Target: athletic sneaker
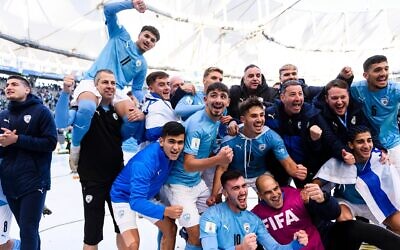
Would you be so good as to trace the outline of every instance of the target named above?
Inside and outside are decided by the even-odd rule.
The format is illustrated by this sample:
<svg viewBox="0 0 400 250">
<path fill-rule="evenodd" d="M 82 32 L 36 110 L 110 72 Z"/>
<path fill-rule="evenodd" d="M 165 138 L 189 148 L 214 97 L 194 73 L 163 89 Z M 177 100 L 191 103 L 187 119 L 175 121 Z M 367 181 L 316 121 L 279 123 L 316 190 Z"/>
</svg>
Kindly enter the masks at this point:
<svg viewBox="0 0 400 250">
<path fill-rule="evenodd" d="M 80 150 L 80 146 L 72 146 L 71 144 L 70 153 L 69 162 L 70 168 L 73 173 L 76 173 L 77 171 L 79 158 Z"/>
</svg>

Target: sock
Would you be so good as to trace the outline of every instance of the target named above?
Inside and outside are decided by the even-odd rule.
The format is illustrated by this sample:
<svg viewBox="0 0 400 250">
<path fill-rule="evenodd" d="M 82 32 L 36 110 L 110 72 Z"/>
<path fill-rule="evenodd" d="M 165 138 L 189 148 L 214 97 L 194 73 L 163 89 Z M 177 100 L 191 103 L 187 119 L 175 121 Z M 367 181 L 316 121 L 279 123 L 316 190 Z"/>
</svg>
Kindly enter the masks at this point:
<svg viewBox="0 0 400 250">
<path fill-rule="evenodd" d="M 158 230 L 157 241 L 158 246 L 157 244 L 157 250 L 160 250 L 161 242 L 161 241 L 163 234 L 160 230 Z"/>
<path fill-rule="evenodd" d="M 79 146 L 82 139 L 89 129 L 91 122 L 91 120 L 95 112 L 96 108 L 96 103 L 90 100 L 80 100 L 78 105 L 78 109 L 75 116 L 75 119 L 72 132 L 72 145 L 75 146 Z"/>
<path fill-rule="evenodd" d="M 188 243 L 186 243 L 185 250 L 202 250 L 202 247 L 200 246 L 195 246 Z"/>
</svg>

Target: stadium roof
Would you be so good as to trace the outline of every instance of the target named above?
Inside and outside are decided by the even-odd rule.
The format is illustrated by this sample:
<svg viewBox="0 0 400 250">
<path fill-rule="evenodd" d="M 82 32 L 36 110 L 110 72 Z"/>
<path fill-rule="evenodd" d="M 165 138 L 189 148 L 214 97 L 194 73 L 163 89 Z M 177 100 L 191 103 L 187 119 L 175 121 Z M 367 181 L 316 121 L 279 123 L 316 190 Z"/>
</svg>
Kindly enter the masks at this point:
<svg viewBox="0 0 400 250">
<path fill-rule="evenodd" d="M 388 57 L 391 71 L 400 72 L 400 14 L 400 1 L 390 0 L 242 0 L 147 0 L 148 10 L 143 15 L 133 10 L 122 11 L 119 15 L 120 23 L 126 26 L 134 40 L 142 26 L 147 24 L 155 26 L 160 30 L 161 39 L 155 48 L 147 53 L 146 57 L 151 68 L 182 71 L 193 77 L 201 77 L 203 70 L 209 66 L 219 66 L 229 75 L 240 76 L 245 66 L 249 64 L 257 64 L 270 80 L 278 80 L 278 69 L 282 64 L 291 63 L 298 65 L 300 75 L 315 81 L 326 81 L 335 76 L 344 65 L 353 66 L 357 79 L 361 77 L 362 63 L 367 57 L 376 54 L 384 54 Z M 103 4 L 110 1 L 88 0 L 2 0 L 0 7 L 0 58 L 0 65 L 61 74 L 70 71 L 87 69 L 91 62 L 87 60 L 95 58 L 107 41 L 107 37 L 102 10 Z"/>
</svg>

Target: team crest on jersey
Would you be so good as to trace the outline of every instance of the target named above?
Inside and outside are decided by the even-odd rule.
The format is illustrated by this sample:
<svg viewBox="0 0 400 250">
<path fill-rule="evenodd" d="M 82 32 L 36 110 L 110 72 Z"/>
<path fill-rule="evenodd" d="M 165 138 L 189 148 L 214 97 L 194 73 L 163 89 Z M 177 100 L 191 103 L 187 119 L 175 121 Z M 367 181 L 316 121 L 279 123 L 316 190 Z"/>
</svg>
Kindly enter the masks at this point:
<svg viewBox="0 0 400 250">
<path fill-rule="evenodd" d="M 354 125 L 356 125 L 356 116 L 353 116 L 351 120 L 351 124 Z"/>
<path fill-rule="evenodd" d="M 183 218 L 185 221 L 189 221 L 191 217 L 189 213 L 185 213 L 183 216 Z"/>
<path fill-rule="evenodd" d="M 24 115 L 23 119 L 25 123 L 29 123 L 31 119 L 31 115 Z"/>
<path fill-rule="evenodd" d="M 115 113 L 113 113 L 113 118 L 116 120 L 118 120 L 118 115 Z"/>
<path fill-rule="evenodd" d="M 381 103 L 385 106 L 387 106 L 389 102 L 388 98 L 386 97 L 382 97 L 380 100 Z"/>
<path fill-rule="evenodd" d="M 186 98 L 186 102 L 188 105 L 192 105 L 193 104 L 193 100 L 191 96 L 189 96 Z"/>
<path fill-rule="evenodd" d="M 91 195 L 86 195 L 85 198 L 86 203 L 90 203 L 93 199 L 93 196 Z"/>
<path fill-rule="evenodd" d="M 136 59 L 136 67 L 140 67 L 142 65 L 142 61 L 138 59 L 137 61 Z"/>
<path fill-rule="evenodd" d="M 265 151 L 266 145 L 267 144 L 260 144 L 259 146 L 259 150 L 263 151 L 264 149 Z"/>
<path fill-rule="evenodd" d="M 298 129 L 301 129 L 302 125 L 300 120 L 297 124 Z"/>
<path fill-rule="evenodd" d="M 192 149 L 197 150 L 199 149 L 200 141 L 200 139 L 198 138 L 192 138 L 190 146 Z"/>
<path fill-rule="evenodd" d="M 250 224 L 249 223 L 245 223 L 244 222 L 243 227 L 246 233 L 250 233 Z"/>
</svg>

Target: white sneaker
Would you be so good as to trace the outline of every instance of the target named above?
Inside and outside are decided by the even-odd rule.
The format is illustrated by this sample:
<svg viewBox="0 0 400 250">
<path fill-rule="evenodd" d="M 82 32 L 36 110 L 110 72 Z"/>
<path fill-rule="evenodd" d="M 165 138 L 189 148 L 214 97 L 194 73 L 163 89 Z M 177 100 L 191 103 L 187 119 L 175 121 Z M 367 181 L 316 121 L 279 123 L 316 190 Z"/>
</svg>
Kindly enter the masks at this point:
<svg viewBox="0 0 400 250">
<path fill-rule="evenodd" d="M 72 146 L 71 144 L 70 153 L 69 162 L 70 168 L 73 173 L 76 173 L 77 171 L 79 158 L 80 150 L 80 146 Z"/>
</svg>

